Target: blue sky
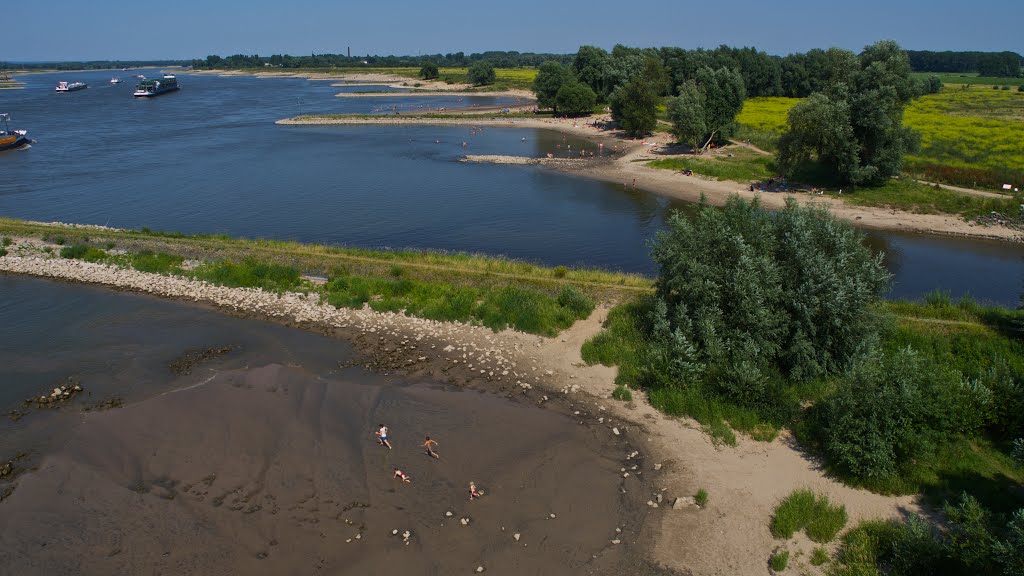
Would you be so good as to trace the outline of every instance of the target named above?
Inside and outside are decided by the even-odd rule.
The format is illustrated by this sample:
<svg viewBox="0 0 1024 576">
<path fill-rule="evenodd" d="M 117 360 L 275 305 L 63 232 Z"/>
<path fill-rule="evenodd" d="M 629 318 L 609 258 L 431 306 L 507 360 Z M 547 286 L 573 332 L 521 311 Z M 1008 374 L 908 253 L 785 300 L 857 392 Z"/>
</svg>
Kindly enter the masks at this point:
<svg viewBox="0 0 1024 576">
<path fill-rule="evenodd" d="M 341 53 L 350 45 L 354 54 L 408 54 L 511 50 L 538 52 L 574 52 L 580 44 L 648 46 L 713 47 L 718 45 L 753 46 L 777 55 L 831 45 L 856 50 L 878 39 L 892 38 L 908 49 L 1012 51 L 1024 52 L 1019 28 L 1024 18 L 1024 0 L 870 0 L 836 2 L 827 0 L 720 0 L 660 2 L 630 0 L 475 2 L 461 0 L 381 1 L 311 0 L 19 0 L 5 3 L 2 15 L 7 38 L 0 56 L 5 61 L 181 58 L 204 57 L 208 54 Z"/>
</svg>

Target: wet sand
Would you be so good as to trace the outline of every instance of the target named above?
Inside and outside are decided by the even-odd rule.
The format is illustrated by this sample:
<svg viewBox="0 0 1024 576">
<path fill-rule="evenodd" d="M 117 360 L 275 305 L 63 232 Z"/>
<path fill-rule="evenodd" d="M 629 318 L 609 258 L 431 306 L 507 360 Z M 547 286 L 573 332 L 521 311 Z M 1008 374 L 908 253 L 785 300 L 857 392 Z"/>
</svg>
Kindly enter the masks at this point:
<svg viewBox="0 0 1024 576">
<path fill-rule="evenodd" d="M 476 390 L 439 384 L 428 378 L 381 376 L 345 366 L 359 358 L 341 341 L 263 323 L 214 315 L 212 321 L 229 333 L 275 329 L 282 348 L 301 347 L 304 353 L 275 352 L 275 347 L 256 345 L 199 360 L 188 374 L 177 376 L 168 368 L 163 382 L 152 382 L 121 408 L 85 412 L 86 398 L 77 398 L 58 410 L 33 413 L 4 427 L 22 431 L 0 440 L 5 455 L 16 451 L 11 439 L 48 433 L 35 464 L 19 467 L 11 494 L 0 503 L 0 564 L 8 574 L 215 574 L 238 573 L 309 574 L 473 574 L 480 565 L 491 574 L 588 574 L 635 573 L 646 548 L 640 532 L 646 509 L 643 484 L 620 470 L 639 462 L 626 441 L 573 417 L 569 405 L 550 402 L 540 409 L 528 395 L 500 398 L 478 382 Z M 116 299 L 133 299 L 142 303 L 128 322 L 145 331 L 148 314 L 167 319 L 196 308 L 180 303 L 64 285 L 60 289 L 97 292 L 93 307 L 101 311 Z M 380 421 L 391 426 L 394 451 L 375 444 L 373 430 Z M 427 433 L 439 442 L 440 461 L 427 457 L 419 446 Z M 469 503 L 466 487 L 472 479 L 487 495 Z M 85 314 L 76 336 L 88 343 L 90 314 Z M 413 477 L 409 485 L 391 478 L 395 465 Z M 38 280 L 14 279 L 29 286 L 52 285 Z M 137 370 L 113 363 L 109 373 Z M 72 373 L 77 360 L 58 367 Z"/>
</svg>

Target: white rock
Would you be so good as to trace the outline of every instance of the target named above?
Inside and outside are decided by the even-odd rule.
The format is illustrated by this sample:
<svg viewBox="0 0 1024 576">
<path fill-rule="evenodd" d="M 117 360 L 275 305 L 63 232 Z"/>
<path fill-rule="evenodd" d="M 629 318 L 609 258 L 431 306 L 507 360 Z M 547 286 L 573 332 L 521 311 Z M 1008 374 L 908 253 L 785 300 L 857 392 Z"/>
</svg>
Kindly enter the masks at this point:
<svg viewBox="0 0 1024 576">
<path fill-rule="evenodd" d="M 521 535 L 520 533 L 515 533 L 513 536 L 513 537 L 518 543 L 519 539 L 520 541 Z"/>
<path fill-rule="evenodd" d="M 619 434 L 620 436 L 620 432 L 617 427 L 613 427 L 612 431 L 614 435 L 618 436 Z"/>
</svg>

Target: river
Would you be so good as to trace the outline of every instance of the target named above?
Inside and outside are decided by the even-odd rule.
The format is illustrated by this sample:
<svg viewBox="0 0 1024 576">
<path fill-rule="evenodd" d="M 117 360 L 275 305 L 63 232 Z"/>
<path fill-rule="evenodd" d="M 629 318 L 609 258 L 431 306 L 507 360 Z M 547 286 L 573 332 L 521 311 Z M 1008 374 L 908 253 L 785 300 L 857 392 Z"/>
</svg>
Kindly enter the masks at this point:
<svg viewBox="0 0 1024 576">
<path fill-rule="evenodd" d="M 283 239 L 365 247 L 414 248 L 487 253 L 555 265 L 599 267 L 631 272 L 654 273 L 647 246 L 672 210 L 688 207 L 660 197 L 533 166 L 466 165 L 457 161 L 465 154 L 566 155 L 588 143 L 549 131 L 511 128 L 474 132 L 465 127 L 277 126 L 273 121 L 300 113 L 389 113 L 443 107 L 505 105 L 512 99 L 489 96 L 430 97 L 381 95 L 363 98 L 335 98 L 336 92 L 374 89 L 300 79 L 180 75 L 181 91 L 151 99 L 132 99 L 135 72 L 94 71 L 21 76 L 25 89 L 0 91 L 0 112 L 12 113 L 13 127 L 26 129 L 37 143 L 27 150 L 0 155 L 0 215 L 28 219 Z M 976 240 L 871 232 L 868 244 L 886 252 L 886 263 L 895 278 L 890 297 L 917 298 L 935 289 L 1006 305 L 1015 305 L 1024 286 L 1024 246 Z M 89 82 L 88 90 L 63 95 L 52 92 L 58 80 Z M 108 82 L 113 74 L 125 80 L 116 86 Z"/>
</svg>

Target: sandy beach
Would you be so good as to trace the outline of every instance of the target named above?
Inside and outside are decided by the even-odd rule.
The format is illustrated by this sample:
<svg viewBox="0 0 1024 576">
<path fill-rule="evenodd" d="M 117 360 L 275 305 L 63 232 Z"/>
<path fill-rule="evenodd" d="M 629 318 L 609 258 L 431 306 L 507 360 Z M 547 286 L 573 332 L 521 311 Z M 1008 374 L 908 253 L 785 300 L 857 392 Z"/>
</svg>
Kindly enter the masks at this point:
<svg viewBox="0 0 1024 576">
<path fill-rule="evenodd" d="M 865 207 L 852 205 L 832 196 L 822 196 L 805 193 L 750 192 L 748 186 L 735 182 L 702 178 L 698 175 L 687 176 L 671 171 L 647 167 L 646 161 L 666 157 L 660 152 L 671 143 L 671 135 L 657 134 L 642 140 L 625 139 L 619 132 L 600 128 L 611 119 L 607 117 L 574 120 L 513 117 L 507 118 L 478 118 L 469 110 L 465 118 L 455 117 L 431 118 L 427 117 L 405 118 L 396 116 L 368 117 L 304 117 L 281 119 L 277 123 L 283 125 L 424 125 L 528 128 L 553 130 L 589 139 L 612 153 L 612 157 L 567 165 L 552 164 L 552 168 L 568 171 L 578 175 L 651 192 L 656 194 L 689 202 L 698 202 L 703 195 L 712 205 L 722 205 L 733 195 L 749 198 L 758 197 L 763 206 L 772 209 L 782 208 L 789 197 L 805 204 L 824 205 L 837 216 L 861 228 L 989 239 L 1018 242 L 1024 241 L 1022 233 L 1004 226 L 986 226 L 969 222 L 950 214 L 921 214 L 881 207 Z"/>
<path fill-rule="evenodd" d="M 716 446 L 691 419 L 667 417 L 651 409 L 638 391 L 630 404 L 609 399 L 616 369 L 582 364 L 579 345 L 598 332 L 611 304 L 602 304 L 591 316 L 555 338 L 544 338 L 507 330 L 499 333 L 463 324 L 435 322 L 365 310 L 337 309 L 292 293 L 281 296 L 254 290 L 217 287 L 200 282 L 63 259 L 8 256 L 0 259 L 0 271 L 111 287 L 210 305 L 230 314 L 296 326 L 341 338 L 360 353 L 357 363 L 378 373 L 397 375 L 404 379 L 441 382 L 495 392 L 559 410 L 585 426 L 619 467 L 610 469 L 620 488 L 640 498 L 622 505 L 623 514 L 647 512 L 646 521 L 633 532 L 638 543 L 650 542 L 649 559 L 663 570 L 697 574 L 766 574 L 766 559 L 776 547 L 785 544 L 794 550 L 810 550 L 810 542 L 773 540 L 767 529 L 775 503 L 795 488 L 811 487 L 846 505 L 852 519 L 896 517 L 918 509 L 912 497 L 889 497 L 847 487 L 825 476 L 816 460 L 799 450 L 785 434 L 769 444 L 741 438 L 736 448 Z M 200 402 L 222 407 L 205 413 L 211 418 L 233 411 L 238 401 L 265 420 L 283 417 L 263 398 L 238 398 L 236 388 L 267 390 L 292 372 L 270 367 L 266 373 L 237 374 L 234 386 L 223 380 L 210 381 L 213 396 Z M 72 444 L 40 470 L 56 472 L 39 477 L 38 491 L 21 489 L 31 485 L 25 478 L 3 506 L 24 515 L 63 478 L 94 457 L 81 445 Z M 178 401 L 172 398 L 139 409 L 135 416 L 112 414 L 103 418 L 125 418 L 88 432 L 96 443 L 114 428 L 129 427 L 169 408 L 160 403 Z M 198 496 L 239 498 L 249 486 L 238 481 L 242 470 L 223 472 L 236 479 L 217 492 L 200 487 Z M 200 468 L 173 477 L 181 488 L 205 477 Z M 271 540 L 246 533 L 252 554 L 262 554 Z M 707 508 L 699 509 L 687 498 L 703 487 L 711 494 Z M 115 460 L 108 465 L 115 470 L 150 470 L 132 461 Z M 141 460 L 153 446 L 142 442 L 127 452 Z M 608 506 L 619 498 L 613 494 L 578 506 Z M 313 434 L 305 423 L 291 423 L 298 438 Z M 147 497 L 161 507 L 161 490 L 151 484 Z M 119 547 L 108 541 L 93 552 L 107 554 Z M 442 534 L 436 509 L 431 511 L 432 527 Z M 299 411 L 301 403 L 287 393 L 284 401 Z M 16 551 L 25 543 L 9 530 L 0 531 L 17 542 Z M 156 480 L 168 474 L 148 457 L 159 473 L 147 476 Z M 207 463 L 225 456 L 211 447 Z M 231 444 L 236 436 L 225 436 L 210 444 Z M 248 415 L 233 414 L 229 418 L 251 423 Z M 291 383 L 288 390 L 320 385 Z M 489 537 L 501 539 L 507 531 L 488 532 Z M 354 537 L 347 523 L 340 535 Z M 802 567 L 808 574 L 820 573 L 808 565 Z M 394 541 L 375 533 L 392 547 Z M 638 475 L 646 483 L 632 485 Z M 26 504 L 7 506 L 25 498 Z M 321 478 L 327 468 L 314 471 Z"/>
</svg>

